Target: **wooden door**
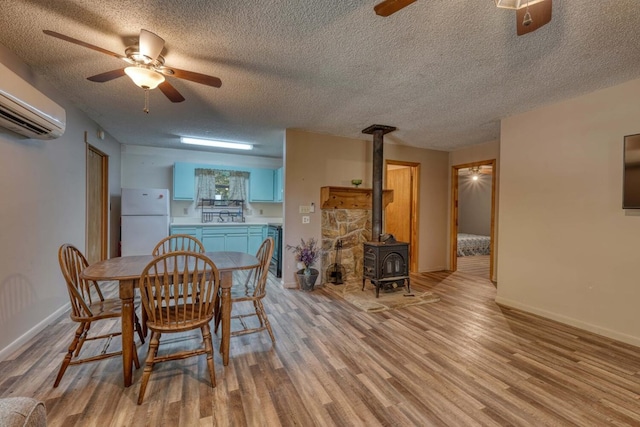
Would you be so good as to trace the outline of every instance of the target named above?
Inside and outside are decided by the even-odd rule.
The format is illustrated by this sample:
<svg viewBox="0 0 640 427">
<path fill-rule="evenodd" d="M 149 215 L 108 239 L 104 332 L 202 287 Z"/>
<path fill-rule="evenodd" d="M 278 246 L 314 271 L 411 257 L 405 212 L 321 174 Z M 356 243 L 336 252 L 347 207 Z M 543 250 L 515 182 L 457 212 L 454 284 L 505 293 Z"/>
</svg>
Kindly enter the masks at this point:
<svg viewBox="0 0 640 427">
<path fill-rule="evenodd" d="M 392 168 L 387 169 L 387 189 L 393 189 L 393 202 L 388 205 L 385 212 L 386 221 L 385 226 L 385 233 L 393 234 L 398 241 L 403 242 L 410 242 L 411 238 L 411 222 L 407 220 L 411 211 L 411 173 L 410 168 L 406 167 Z"/>
<path fill-rule="evenodd" d="M 385 189 L 393 189 L 393 201 L 385 209 L 385 218 L 384 233 L 393 234 L 397 241 L 409 243 L 409 269 L 413 272 L 418 271 L 418 197 L 419 191 L 418 186 L 419 164 L 399 161 L 386 160 Z"/>
<path fill-rule="evenodd" d="M 90 264 L 107 258 L 108 242 L 108 157 L 97 149 L 87 144 L 87 157 L 86 162 L 87 166 L 86 183 L 87 192 L 86 201 L 86 255 Z"/>
</svg>

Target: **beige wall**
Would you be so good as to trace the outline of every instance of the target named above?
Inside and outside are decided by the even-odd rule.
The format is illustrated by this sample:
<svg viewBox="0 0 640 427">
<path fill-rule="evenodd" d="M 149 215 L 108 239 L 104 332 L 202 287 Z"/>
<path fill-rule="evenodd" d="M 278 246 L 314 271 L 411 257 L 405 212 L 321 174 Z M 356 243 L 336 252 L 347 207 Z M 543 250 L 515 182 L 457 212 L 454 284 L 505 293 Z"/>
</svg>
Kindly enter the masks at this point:
<svg viewBox="0 0 640 427">
<path fill-rule="evenodd" d="M 503 120 L 501 134 L 500 242 L 497 302 L 519 308 L 640 346 L 640 289 L 638 267 L 640 263 L 640 219 L 638 212 L 622 210 L 622 149 L 624 135 L 640 133 L 640 79 L 628 83 L 542 108 Z"/>
<path fill-rule="evenodd" d="M 495 189 L 494 225 L 493 248 L 494 253 L 493 262 L 493 281 L 497 280 L 498 259 L 499 241 L 498 237 L 499 233 L 499 210 L 500 166 L 500 141 L 496 140 L 456 150 L 449 153 L 449 163 L 450 169 L 455 166 L 488 160 L 496 160 L 496 166 L 493 173 L 496 184 Z M 451 219 L 451 172 L 449 172 L 449 197 L 448 214 L 449 216 L 448 229 L 452 228 Z M 453 243 L 449 242 L 450 246 Z"/>
<path fill-rule="evenodd" d="M 47 141 L 27 139 L 0 127 L 0 222 L 3 228 L 0 237 L 0 360 L 4 359 L 22 343 L 46 326 L 68 303 L 68 296 L 57 260 L 57 250 L 62 243 L 70 242 L 85 251 L 85 164 L 86 148 L 84 132 L 88 132 L 90 143 L 110 157 L 110 194 L 119 193 L 120 171 L 119 144 L 108 135 L 103 141 L 93 137 L 97 132 L 97 125 L 68 102 L 53 88 L 33 73 L 13 54 L 0 46 L 0 61 L 66 109 L 67 125 L 64 135 L 58 139 Z"/>
<path fill-rule="evenodd" d="M 372 139 L 351 139 L 322 134 L 317 134 L 287 129 L 285 141 L 285 157 L 284 244 L 296 245 L 302 238 L 321 237 L 320 190 L 321 186 L 351 186 L 351 180 L 355 178 L 363 178 L 362 187 L 372 188 Z M 444 152 L 411 148 L 385 143 L 384 148 L 384 158 L 421 163 L 420 192 L 419 271 L 441 270 L 446 266 L 447 182 L 448 153 Z M 286 287 L 295 287 L 295 279 L 296 263 L 292 254 L 285 250 L 283 268 L 283 282 Z M 310 218 L 310 224 L 302 224 L 302 216 L 299 212 L 299 206 L 309 206 L 313 202 L 316 207 L 315 213 L 308 214 Z"/>
</svg>

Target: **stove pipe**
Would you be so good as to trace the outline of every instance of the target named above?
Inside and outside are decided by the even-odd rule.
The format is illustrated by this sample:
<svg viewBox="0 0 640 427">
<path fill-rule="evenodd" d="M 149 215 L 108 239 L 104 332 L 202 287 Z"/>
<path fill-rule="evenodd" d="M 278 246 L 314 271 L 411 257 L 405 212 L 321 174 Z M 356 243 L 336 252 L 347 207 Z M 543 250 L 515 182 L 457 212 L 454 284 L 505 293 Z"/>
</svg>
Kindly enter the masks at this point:
<svg viewBox="0 0 640 427">
<path fill-rule="evenodd" d="M 373 162 L 372 185 L 372 241 L 380 241 L 380 237 L 382 233 L 382 195 L 383 187 L 382 183 L 383 175 L 383 135 L 396 130 L 394 126 L 380 125 L 372 125 L 362 130 L 362 133 L 373 135 Z"/>
</svg>

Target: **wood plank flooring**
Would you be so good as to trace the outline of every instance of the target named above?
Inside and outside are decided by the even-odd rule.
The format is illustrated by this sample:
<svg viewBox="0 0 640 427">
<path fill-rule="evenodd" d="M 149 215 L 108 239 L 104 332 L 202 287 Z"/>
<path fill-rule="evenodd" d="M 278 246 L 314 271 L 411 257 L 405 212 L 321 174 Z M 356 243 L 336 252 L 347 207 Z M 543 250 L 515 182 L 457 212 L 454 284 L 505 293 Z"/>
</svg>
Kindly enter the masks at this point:
<svg viewBox="0 0 640 427">
<path fill-rule="evenodd" d="M 134 386 L 123 389 L 120 362 L 118 358 L 69 368 L 58 389 L 52 389 L 53 381 L 75 327 L 65 315 L 7 360 L 0 362 L 0 397 L 26 395 L 46 402 L 49 426 L 475 426 L 640 426 L 640 349 L 551 321 L 494 304 L 496 287 L 487 279 L 461 273 L 439 272 L 412 276 L 412 288 L 435 291 L 442 301 L 374 314 L 359 311 L 319 286 L 312 292 L 284 289 L 270 280 L 265 304 L 277 341 L 273 346 L 266 332 L 231 338 L 230 366 L 224 367 L 216 351 L 217 388 L 210 388 L 204 356 L 156 365 L 142 406 L 136 405 L 142 369 L 134 371 Z M 199 334 L 187 334 L 177 337 L 168 336 L 160 344 L 176 348 L 190 345 L 189 336 L 199 345 Z M 146 353 L 147 344 L 137 347 L 142 362 Z"/>
<path fill-rule="evenodd" d="M 471 275 L 483 277 L 488 279 L 490 272 L 490 255 L 477 255 L 473 256 L 466 256 L 457 258 L 457 271 L 463 273 Z"/>
</svg>

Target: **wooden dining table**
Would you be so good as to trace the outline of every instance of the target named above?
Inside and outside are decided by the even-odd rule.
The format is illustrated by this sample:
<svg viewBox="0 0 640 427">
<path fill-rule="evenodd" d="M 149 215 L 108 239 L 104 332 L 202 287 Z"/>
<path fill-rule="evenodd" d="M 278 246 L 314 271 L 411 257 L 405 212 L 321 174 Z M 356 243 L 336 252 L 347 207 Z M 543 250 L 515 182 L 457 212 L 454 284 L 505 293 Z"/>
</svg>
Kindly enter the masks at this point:
<svg viewBox="0 0 640 427">
<path fill-rule="evenodd" d="M 107 281 L 114 280 L 119 282 L 119 297 L 122 302 L 122 350 L 124 385 L 128 388 L 132 383 L 132 369 L 134 346 L 134 305 L 135 289 L 138 285 L 141 273 L 144 269 L 153 259 L 153 255 L 140 255 L 118 257 L 100 261 L 90 265 L 80 274 L 83 279 L 99 281 Z M 221 301 L 221 342 L 220 349 L 224 366 L 228 366 L 229 358 L 230 328 L 232 302 L 230 292 L 233 282 L 233 271 L 253 269 L 259 266 L 259 261 L 256 256 L 241 252 L 225 251 L 205 252 L 218 268 L 220 275 Z"/>
</svg>

